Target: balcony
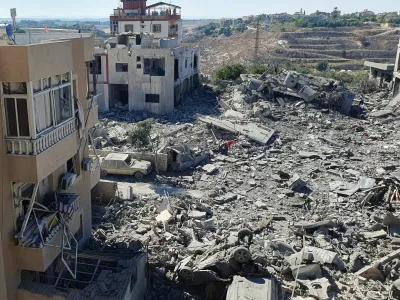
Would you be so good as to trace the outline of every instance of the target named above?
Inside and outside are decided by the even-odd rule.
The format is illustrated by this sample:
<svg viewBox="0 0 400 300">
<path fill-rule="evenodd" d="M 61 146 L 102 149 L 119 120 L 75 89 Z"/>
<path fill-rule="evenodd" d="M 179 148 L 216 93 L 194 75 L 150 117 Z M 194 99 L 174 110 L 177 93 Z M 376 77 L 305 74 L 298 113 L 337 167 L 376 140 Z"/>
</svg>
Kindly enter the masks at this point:
<svg viewBox="0 0 400 300">
<path fill-rule="evenodd" d="M 92 96 L 87 100 L 88 110 L 88 117 L 86 126 L 89 128 L 91 128 L 95 126 L 98 122 L 98 110 L 97 97 L 99 96 Z"/>
<path fill-rule="evenodd" d="M 6 163 L 9 171 L 10 180 L 17 182 L 39 182 L 63 165 L 69 159 L 75 155 L 78 147 L 76 119 L 74 118 L 45 134 L 40 135 L 37 139 L 10 138 L 6 138 L 8 158 Z"/>
<path fill-rule="evenodd" d="M 72 194 L 58 194 L 58 201 L 49 206 L 49 210 L 37 209 L 35 214 L 31 214 L 27 227 L 22 238 L 18 238 L 18 245 L 14 247 L 14 252 L 18 269 L 29 270 L 33 271 L 44 272 L 58 256 L 61 252 L 64 237 L 64 243 L 67 243 L 70 239 L 80 228 L 80 211 L 77 205 L 77 201 L 80 195 Z M 62 225 L 60 221 L 62 217 L 65 221 L 69 232 L 68 237 L 64 234 Z"/>
</svg>

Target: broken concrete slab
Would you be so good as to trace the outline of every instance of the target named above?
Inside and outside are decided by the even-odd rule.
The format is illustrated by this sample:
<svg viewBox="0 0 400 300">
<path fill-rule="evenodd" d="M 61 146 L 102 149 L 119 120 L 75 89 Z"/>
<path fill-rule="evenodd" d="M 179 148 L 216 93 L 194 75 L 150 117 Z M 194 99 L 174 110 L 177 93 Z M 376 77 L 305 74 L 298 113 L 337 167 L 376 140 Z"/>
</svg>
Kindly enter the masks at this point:
<svg viewBox="0 0 400 300">
<path fill-rule="evenodd" d="M 156 218 L 157 222 L 168 222 L 172 220 L 172 216 L 170 212 L 167 210 L 163 210 Z"/>
<path fill-rule="evenodd" d="M 209 175 L 211 175 L 215 173 L 218 169 L 218 167 L 216 165 L 212 164 L 208 164 L 204 166 L 203 165 L 202 170 L 203 170 Z"/>
<path fill-rule="evenodd" d="M 321 279 L 311 280 L 299 280 L 299 283 L 303 285 L 308 288 L 309 295 L 310 295 L 320 300 L 329 300 L 328 292 L 331 286 L 328 279 L 326 278 L 319 278 Z"/>
<path fill-rule="evenodd" d="M 244 124 L 238 124 L 225 120 L 221 120 L 214 118 L 206 116 L 207 117 L 200 117 L 199 120 L 203 122 L 208 124 L 213 125 L 219 128 L 235 134 L 240 133 L 252 140 L 261 144 L 266 145 L 275 133 L 274 129 L 269 131 L 256 125 L 252 123 Z"/>
</svg>

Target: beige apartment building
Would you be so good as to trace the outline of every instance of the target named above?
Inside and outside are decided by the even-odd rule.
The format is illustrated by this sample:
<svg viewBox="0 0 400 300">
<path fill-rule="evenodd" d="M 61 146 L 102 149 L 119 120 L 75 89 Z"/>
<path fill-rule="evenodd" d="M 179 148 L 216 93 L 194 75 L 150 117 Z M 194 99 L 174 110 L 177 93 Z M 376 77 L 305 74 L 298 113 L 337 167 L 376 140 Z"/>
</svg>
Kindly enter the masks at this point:
<svg viewBox="0 0 400 300">
<path fill-rule="evenodd" d="M 100 179 L 99 167 L 89 158 L 88 143 L 88 130 L 98 122 L 96 98 L 88 93 L 88 73 L 89 63 L 93 60 L 94 42 L 92 38 L 77 38 L 68 40 L 49 41 L 37 44 L 11 46 L 7 45 L 0 46 L 0 133 L 0 205 L 0 299 L 50 299 L 49 293 L 41 295 L 40 290 L 33 291 L 34 283 L 30 278 L 40 278 L 40 282 L 50 283 L 57 272 L 56 268 L 63 268 L 62 274 L 75 278 L 78 245 L 83 245 L 91 235 L 92 228 L 90 193 L 91 189 Z M 32 282 L 29 288 L 20 288 L 25 283 Z"/>
</svg>

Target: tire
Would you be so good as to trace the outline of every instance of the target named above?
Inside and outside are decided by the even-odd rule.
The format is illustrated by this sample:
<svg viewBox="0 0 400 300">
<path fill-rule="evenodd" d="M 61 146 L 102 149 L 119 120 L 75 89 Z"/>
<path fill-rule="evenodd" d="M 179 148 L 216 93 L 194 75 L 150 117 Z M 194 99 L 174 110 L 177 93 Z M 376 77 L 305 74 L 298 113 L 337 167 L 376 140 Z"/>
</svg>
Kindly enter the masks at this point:
<svg viewBox="0 0 400 300">
<path fill-rule="evenodd" d="M 108 175 L 107 171 L 102 169 L 100 172 L 100 174 L 103 178 L 104 177 Z"/>
<path fill-rule="evenodd" d="M 249 250 L 247 248 L 243 247 L 237 247 L 233 252 L 233 257 L 235 260 L 237 262 L 241 264 L 247 263 L 251 258 L 251 254 Z"/>
<path fill-rule="evenodd" d="M 181 280 L 186 283 L 192 283 L 195 281 L 195 277 L 193 271 L 190 267 L 184 266 L 179 271 L 178 275 Z"/>
<path fill-rule="evenodd" d="M 139 172 L 135 172 L 137 173 L 134 173 L 134 177 L 137 179 L 142 179 L 144 177 L 143 173 Z"/>
</svg>

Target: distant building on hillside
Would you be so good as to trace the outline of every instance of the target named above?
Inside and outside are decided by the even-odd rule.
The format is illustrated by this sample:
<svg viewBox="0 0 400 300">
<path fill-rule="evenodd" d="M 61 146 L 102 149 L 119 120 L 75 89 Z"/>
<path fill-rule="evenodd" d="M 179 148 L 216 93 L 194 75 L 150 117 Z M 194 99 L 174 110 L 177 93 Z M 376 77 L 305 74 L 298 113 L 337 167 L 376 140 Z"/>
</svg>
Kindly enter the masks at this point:
<svg viewBox="0 0 400 300">
<path fill-rule="evenodd" d="M 254 15 L 249 15 L 251 16 L 244 16 L 242 17 L 243 21 L 252 21 L 256 18 L 255 17 Z"/>
<path fill-rule="evenodd" d="M 358 13 L 359 18 L 360 17 L 375 16 L 375 13 L 371 11 L 367 10 L 369 9 L 364 9 L 363 11 Z"/>
<path fill-rule="evenodd" d="M 236 26 L 243 24 L 243 19 L 241 18 L 237 18 L 233 21 L 233 25 Z"/>
<path fill-rule="evenodd" d="M 282 23 L 287 22 L 293 19 L 293 16 L 287 13 L 282 13 L 278 14 L 278 13 L 276 14 L 272 14 L 268 15 L 271 21 L 271 23 L 278 22 Z"/>
<path fill-rule="evenodd" d="M 220 19 L 220 23 L 222 27 L 229 27 L 233 25 L 233 20 L 231 19 Z"/>
</svg>

